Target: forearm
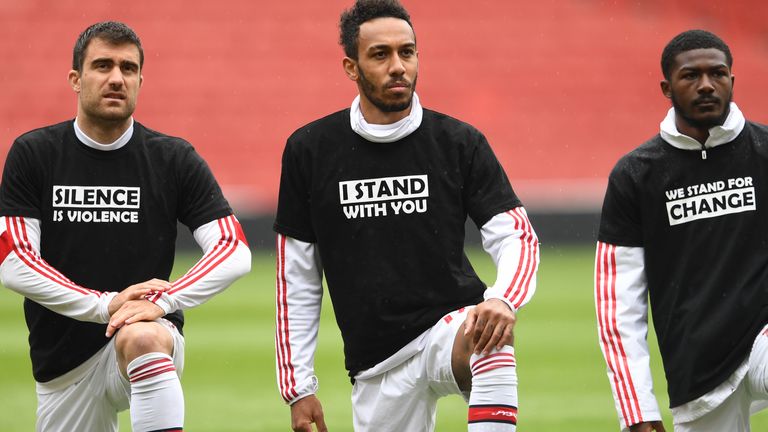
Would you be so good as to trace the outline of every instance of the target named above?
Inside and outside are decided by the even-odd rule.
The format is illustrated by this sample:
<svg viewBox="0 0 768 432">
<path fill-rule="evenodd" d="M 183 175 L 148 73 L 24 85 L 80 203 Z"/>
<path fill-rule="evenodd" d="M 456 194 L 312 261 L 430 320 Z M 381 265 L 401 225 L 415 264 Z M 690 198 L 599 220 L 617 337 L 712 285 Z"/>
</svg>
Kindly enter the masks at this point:
<svg viewBox="0 0 768 432">
<path fill-rule="evenodd" d="M 205 302 L 228 287 L 236 280 L 249 272 L 251 264 L 251 254 L 239 223 L 234 216 L 230 215 L 204 225 L 195 230 L 194 236 L 204 253 L 201 259 L 188 271 L 180 278 L 172 283 L 172 288 L 166 293 L 156 293 L 148 298 L 163 309 L 167 313 L 182 309 L 188 309 L 199 305 Z"/>
<path fill-rule="evenodd" d="M 539 246 L 538 239 L 523 207 L 519 207 L 495 216 L 481 228 L 481 233 L 484 250 L 492 257 L 497 269 L 497 277 L 495 283 L 485 292 L 485 299 L 495 298 L 503 300 L 515 311 L 531 300 L 536 288 L 536 274 L 539 262 Z"/>
<path fill-rule="evenodd" d="M 322 300 L 322 269 L 317 249 L 314 244 L 303 242 L 278 234 L 277 242 L 276 313 L 276 330 L 277 382 L 281 395 L 286 403 L 291 404 L 317 391 L 318 383 L 314 371 L 314 356 L 317 339 Z"/>
<path fill-rule="evenodd" d="M 639 247 L 624 247 L 598 242 L 595 270 L 595 297 L 599 338 L 602 351 L 606 362 L 608 375 L 617 409 L 623 428 L 642 422 L 652 421 L 662 419 L 653 391 L 647 340 L 648 323 L 647 304 L 647 287 L 645 278 L 643 249 Z"/>
<path fill-rule="evenodd" d="M 70 280 L 41 258 L 39 251 L 40 237 L 40 220 L 17 217 L 2 217 L 0 221 L 0 280 L 4 286 L 57 313 L 77 320 L 101 323 L 106 323 L 109 319 L 108 305 L 117 293 L 105 293 L 83 287 Z"/>
</svg>

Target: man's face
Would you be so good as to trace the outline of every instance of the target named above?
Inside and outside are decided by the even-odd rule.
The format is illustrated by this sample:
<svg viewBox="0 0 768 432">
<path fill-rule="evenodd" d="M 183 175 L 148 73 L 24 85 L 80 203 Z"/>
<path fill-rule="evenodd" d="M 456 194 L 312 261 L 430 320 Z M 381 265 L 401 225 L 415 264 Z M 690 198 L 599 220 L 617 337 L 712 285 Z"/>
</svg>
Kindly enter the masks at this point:
<svg viewBox="0 0 768 432">
<path fill-rule="evenodd" d="M 692 127 L 702 129 L 706 129 L 723 124 L 729 112 L 729 105 L 732 99 L 734 78 L 728 65 L 725 54 L 718 49 L 711 48 L 686 51 L 677 55 L 673 64 L 669 80 L 662 81 L 662 89 L 665 95 L 671 99 L 678 119 L 682 120 Z"/>
<path fill-rule="evenodd" d="M 98 123 L 108 123 L 125 121 L 133 114 L 142 80 L 140 68 L 140 56 L 138 47 L 130 43 L 115 45 L 96 37 L 87 46 L 81 73 L 74 70 L 69 72 L 70 83 L 73 89 L 78 95 L 78 116 L 90 121 Z"/>
<path fill-rule="evenodd" d="M 410 108 L 418 73 L 418 62 L 414 32 L 406 21 L 395 18 L 378 18 L 367 22 L 360 26 L 357 67 L 357 81 L 361 96 L 366 99 L 377 109 L 385 113 L 401 112 Z"/>
</svg>

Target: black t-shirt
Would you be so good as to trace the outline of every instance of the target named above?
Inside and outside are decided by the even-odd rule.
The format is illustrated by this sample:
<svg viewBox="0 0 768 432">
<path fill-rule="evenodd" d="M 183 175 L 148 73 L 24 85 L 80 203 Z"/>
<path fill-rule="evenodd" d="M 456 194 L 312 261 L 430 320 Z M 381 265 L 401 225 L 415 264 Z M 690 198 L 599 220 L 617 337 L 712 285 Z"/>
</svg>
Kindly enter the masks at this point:
<svg viewBox="0 0 768 432">
<path fill-rule="evenodd" d="M 416 131 L 401 140 L 390 143 L 368 142 L 350 128 L 350 112 L 347 108 L 299 129 L 289 138 L 284 152 L 278 209 L 274 228 L 278 232 L 296 239 L 317 244 L 338 323 L 345 345 L 346 366 L 351 376 L 389 357 L 452 310 L 482 301 L 485 286 L 478 277 L 464 253 L 464 226 L 468 214 L 479 228 L 495 215 L 521 205 L 484 136 L 469 125 L 434 111 L 424 110 L 422 123 Z"/>
<path fill-rule="evenodd" d="M 621 159 L 611 174 L 603 208 L 598 238 L 602 242 L 623 246 L 644 248 L 645 270 L 653 319 L 668 382 L 671 407 L 678 406 L 709 392 L 731 375 L 746 357 L 759 330 L 768 320 L 768 128 L 748 121 L 743 131 L 734 141 L 707 150 L 707 160 L 702 159 L 701 152 L 681 150 L 664 142 L 658 135 Z"/>
<path fill-rule="evenodd" d="M 76 138 L 72 120 L 32 131 L 16 139 L 8 154 L 0 187 L 0 215 L 34 218 L 41 221 L 41 257 L 78 285 L 100 291 L 119 291 L 133 284 L 156 278 L 167 280 L 172 269 L 178 220 L 193 230 L 204 224 L 232 213 L 207 165 L 186 141 L 150 130 L 135 122 L 132 138 L 124 147 L 113 151 L 101 151 L 86 146 Z M 34 378 L 40 382 L 46 382 L 69 371 L 86 360 L 107 343 L 105 325 L 74 320 L 53 312 L 25 298 L 24 309 L 30 334 L 29 338 Z M 183 314 L 179 311 L 166 316 L 181 329 Z"/>
</svg>

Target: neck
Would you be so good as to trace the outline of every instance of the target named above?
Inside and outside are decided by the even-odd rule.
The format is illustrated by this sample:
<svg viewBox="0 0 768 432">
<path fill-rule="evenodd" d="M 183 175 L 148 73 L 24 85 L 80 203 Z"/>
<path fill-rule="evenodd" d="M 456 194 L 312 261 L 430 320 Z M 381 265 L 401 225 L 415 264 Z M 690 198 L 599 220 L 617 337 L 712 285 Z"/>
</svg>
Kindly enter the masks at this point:
<svg viewBox="0 0 768 432">
<path fill-rule="evenodd" d="M 684 119 L 676 115 L 675 122 L 676 126 L 679 132 L 690 137 L 694 139 L 703 145 L 705 144 L 710 135 L 708 127 L 700 127 L 694 126 L 690 124 Z"/>
<path fill-rule="evenodd" d="M 131 122 L 131 118 L 116 120 L 101 120 L 95 121 L 82 113 L 78 113 L 77 122 L 78 126 L 88 137 L 97 142 L 103 144 L 110 144 L 116 141 L 130 126 Z"/>
<path fill-rule="evenodd" d="M 361 95 L 360 102 L 360 109 L 366 122 L 370 124 L 378 124 L 383 125 L 395 123 L 401 120 L 409 115 L 412 108 L 412 104 L 408 106 L 405 110 L 394 112 L 386 112 L 381 110 L 371 103 L 368 99 Z"/>
</svg>

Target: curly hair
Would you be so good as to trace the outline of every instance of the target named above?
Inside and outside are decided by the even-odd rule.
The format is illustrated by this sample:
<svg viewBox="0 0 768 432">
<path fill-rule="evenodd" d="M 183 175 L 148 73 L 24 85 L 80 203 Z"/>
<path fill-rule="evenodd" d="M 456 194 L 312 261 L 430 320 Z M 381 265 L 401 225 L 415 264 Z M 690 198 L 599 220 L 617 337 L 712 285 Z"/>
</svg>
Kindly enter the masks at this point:
<svg viewBox="0 0 768 432">
<path fill-rule="evenodd" d="M 346 10 L 341 14 L 339 28 L 340 26 L 340 44 L 343 48 L 346 56 L 356 60 L 358 59 L 358 44 L 359 30 L 361 25 L 366 22 L 377 18 L 390 17 L 401 19 L 407 22 L 412 30 L 413 28 L 409 14 L 406 9 L 402 6 L 398 0 L 357 0 L 353 7 Z"/>
<path fill-rule="evenodd" d="M 129 43 L 134 45 L 138 48 L 140 57 L 140 68 L 143 68 L 144 58 L 143 50 L 140 39 L 134 31 L 124 23 L 112 21 L 106 21 L 91 25 L 80 34 L 75 44 L 73 51 L 73 61 L 72 68 L 78 72 L 82 71 L 85 56 L 85 52 L 91 40 L 95 38 L 103 39 L 112 44 L 122 44 Z"/>
<path fill-rule="evenodd" d="M 727 66 L 731 69 L 733 61 L 729 47 L 724 41 L 714 34 L 708 31 L 695 29 L 686 31 L 675 36 L 665 47 L 662 53 L 661 60 L 661 68 L 665 79 L 669 80 L 671 72 L 676 56 L 683 52 L 698 49 L 716 48 L 725 54 Z"/>
</svg>

